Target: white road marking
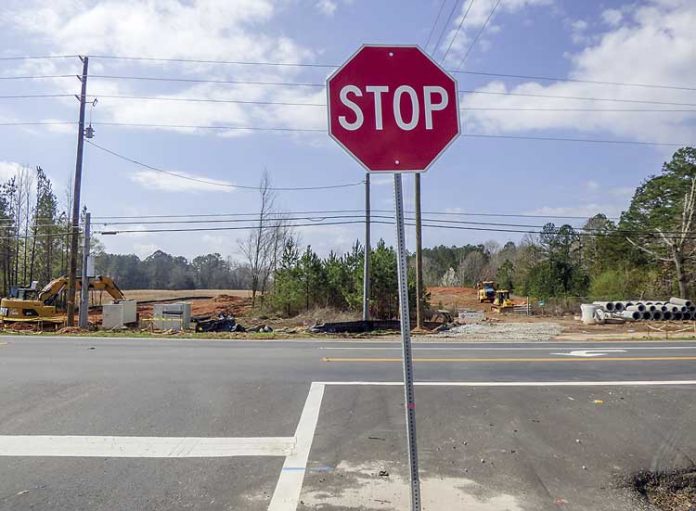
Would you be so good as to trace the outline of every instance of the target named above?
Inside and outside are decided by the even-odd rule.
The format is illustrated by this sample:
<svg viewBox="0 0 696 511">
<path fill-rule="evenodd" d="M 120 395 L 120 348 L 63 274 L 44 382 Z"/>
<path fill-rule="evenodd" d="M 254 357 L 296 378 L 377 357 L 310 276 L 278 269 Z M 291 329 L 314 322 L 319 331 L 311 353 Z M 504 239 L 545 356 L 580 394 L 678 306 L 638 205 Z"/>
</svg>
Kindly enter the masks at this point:
<svg viewBox="0 0 696 511">
<path fill-rule="evenodd" d="M 624 353 L 628 350 L 622 349 L 608 349 L 604 350 L 579 350 L 571 351 L 567 353 L 550 353 L 553 355 L 571 356 L 578 357 L 597 357 L 605 355 L 612 353 Z"/>
<path fill-rule="evenodd" d="M 102 457 L 125 458 L 193 458 L 204 457 L 208 458 L 242 456 L 286 456 L 291 453 L 295 444 L 295 439 L 290 437 L 263 437 L 257 438 L 235 437 L 141 437 L 115 436 L 62 436 L 40 435 L 2 435 L 0 439 L 0 456 Z"/>
<path fill-rule="evenodd" d="M 522 381 L 502 382 L 485 382 L 429 381 L 413 382 L 417 386 L 448 386 L 471 387 L 558 387 L 591 386 L 655 386 L 678 385 L 696 385 L 696 380 L 684 380 L 644 381 L 640 380 L 638 381 L 534 381 L 526 382 Z M 362 386 L 403 386 L 403 382 L 385 381 L 323 381 L 314 383 L 323 385 L 342 386 L 349 386 L 353 385 Z"/>
<path fill-rule="evenodd" d="M 545 347 L 513 347 L 509 348 L 497 347 L 431 347 L 417 346 L 412 350 L 429 351 L 523 351 L 548 351 L 553 348 Z M 625 350 L 681 350 L 696 349 L 696 346 L 647 346 L 643 347 L 637 346 L 623 347 L 616 347 L 616 349 Z M 320 350 L 346 350 L 351 351 L 356 350 L 370 350 L 374 351 L 389 350 L 396 350 L 401 351 L 401 347 L 347 347 L 319 347 Z M 573 350 L 573 347 L 563 348 Z M 608 350 L 597 350 L 599 351 L 609 351 Z"/>
<path fill-rule="evenodd" d="M 317 424 L 325 387 L 322 383 L 313 382 L 308 395 L 297 427 L 295 436 L 296 444 L 294 449 L 286 458 L 269 506 L 268 511 L 295 511 L 298 505 L 309 454 Z"/>
</svg>

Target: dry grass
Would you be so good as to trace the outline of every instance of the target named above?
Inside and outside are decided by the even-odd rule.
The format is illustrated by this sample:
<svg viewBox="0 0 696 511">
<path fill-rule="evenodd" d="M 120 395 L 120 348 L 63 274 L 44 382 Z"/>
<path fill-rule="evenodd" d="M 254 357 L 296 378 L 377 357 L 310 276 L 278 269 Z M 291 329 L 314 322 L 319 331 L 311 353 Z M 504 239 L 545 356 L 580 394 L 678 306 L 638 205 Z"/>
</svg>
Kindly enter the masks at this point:
<svg viewBox="0 0 696 511">
<path fill-rule="evenodd" d="M 206 289 L 182 290 L 158 290 L 143 289 L 139 290 L 124 290 L 125 298 L 141 301 L 168 300 L 174 300 L 193 297 L 206 298 L 211 298 L 220 295 L 226 295 L 240 297 L 249 297 L 251 292 L 247 290 Z"/>
</svg>

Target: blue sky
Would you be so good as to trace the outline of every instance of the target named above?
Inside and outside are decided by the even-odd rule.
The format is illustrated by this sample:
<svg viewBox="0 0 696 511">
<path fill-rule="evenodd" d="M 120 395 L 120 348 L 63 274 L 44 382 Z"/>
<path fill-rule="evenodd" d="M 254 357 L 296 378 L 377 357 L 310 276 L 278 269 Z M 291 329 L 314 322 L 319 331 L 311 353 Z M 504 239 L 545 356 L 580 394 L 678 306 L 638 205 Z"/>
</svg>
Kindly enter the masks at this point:
<svg viewBox="0 0 696 511">
<path fill-rule="evenodd" d="M 547 0 L 502 0 L 480 38 L 471 46 L 497 0 L 475 0 L 463 21 L 471 0 L 294 0 L 108 0 L 6 0 L 0 13 L 0 56 L 81 54 L 316 64 L 340 64 L 363 43 L 425 44 L 433 31 L 428 51 L 448 69 L 569 78 L 584 82 L 551 81 L 456 74 L 461 90 L 696 104 L 696 91 L 592 84 L 583 81 L 603 81 L 696 87 L 696 4 L 691 0 L 597 1 Z M 107 98 L 114 95 L 233 99 L 267 102 L 324 103 L 325 93 L 320 87 L 121 80 L 90 77 L 88 92 L 100 100 L 92 110 L 97 144 L 152 166 L 230 185 L 256 185 L 266 168 L 275 186 L 310 186 L 361 182 L 362 168 L 324 133 L 118 127 L 96 123 L 219 125 L 321 129 L 327 124 L 323 107 L 230 104 Z M 423 178 L 423 211 L 567 215 L 618 214 L 627 206 L 633 189 L 647 176 L 658 171 L 675 146 L 621 145 L 460 137 Z M 464 94 L 461 99 L 462 132 L 472 134 L 601 139 L 696 144 L 696 114 L 687 112 L 652 112 L 576 111 L 580 109 L 688 109 L 692 107 L 644 103 L 593 101 L 495 94 Z M 252 191 L 192 182 L 139 167 L 86 145 L 83 202 L 95 216 L 230 213 L 254 212 L 258 196 Z M 75 125 L 0 127 L 0 178 L 7 179 L 19 165 L 43 166 L 63 199 L 74 168 L 76 140 Z M 246 81 L 323 83 L 331 68 L 287 67 L 124 61 L 92 57 L 90 74 Z M 235 257 L 243 231 L 203 233 L 139 233 L 100 237 L 108 251 L 147 255 L 157 248 L 189 257 L 214 250 Z M 77 120 L 77 101 L 71 98 L 0 100 L 0 122 Z M 361 186 L 333 190 L 278 193 L 277 204 L 284 211 L 360 209 L 364 203 Z M 362 233 L 361 225 L 300 227 L 301 239 L 322 253 L 346 250 Z M 0 76 L 77 74 L 81 63 L 75 59 L 0 60 Z M 36 80 L 0 80 L 0 95 L 79 93 L 79 82 L 74 77 Z M 424 245 L 477 243 L 492 239 L 503 242 L 520 236 L 488 232 L 424 229 Z M 373 209 L 393 208 L 391 182 L 387 175 L 374 177 Z M 393 240 L 393 227 L 376 225 L 373 236 Z M 503 222 L 541 224 L 543 219 L 491 219 Z M 406 177 L 407 207 L 411 207 L 412 178 Z M 145 230 L 144 220 L 125 229 Z"/>
</svg>

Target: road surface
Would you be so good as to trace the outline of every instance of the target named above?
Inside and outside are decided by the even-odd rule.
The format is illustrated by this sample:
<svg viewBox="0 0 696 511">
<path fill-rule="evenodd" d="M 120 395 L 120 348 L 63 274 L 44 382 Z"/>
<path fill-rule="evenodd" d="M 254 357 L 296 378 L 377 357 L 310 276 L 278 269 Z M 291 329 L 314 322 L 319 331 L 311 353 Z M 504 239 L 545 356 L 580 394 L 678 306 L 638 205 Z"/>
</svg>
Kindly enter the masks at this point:
<svg viewBox="0 0 696 511">
<path fill-rule="evenodd" d="M 407 510 L 408 494 L 399 344 L 391 342 L 349 341 L 203 341 L 87 338 L 0 337 L 0 510 L 177 510 Z M 628 481 L 639 470 L 670 470 L 689 466 L 696 457 L 696 407 L 696 342 L 544 343 L 448 343 L 418 343 L 414 346 L 419 453 L 425 510 L 461 509 L 478 511 L 603 510 L 650 509 L 637 501 Z"/>
</svg>

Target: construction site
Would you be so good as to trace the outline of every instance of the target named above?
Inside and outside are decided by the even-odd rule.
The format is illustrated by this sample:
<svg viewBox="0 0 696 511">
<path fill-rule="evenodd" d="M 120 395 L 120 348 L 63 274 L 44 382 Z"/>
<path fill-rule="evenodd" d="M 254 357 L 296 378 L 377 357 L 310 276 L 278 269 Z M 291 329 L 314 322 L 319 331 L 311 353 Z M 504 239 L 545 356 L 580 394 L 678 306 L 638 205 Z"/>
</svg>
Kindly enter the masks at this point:
<svg viewBox="0 0 696 511">
<path fill-rule="evenodd" d="M 267 339 L 302 338 L 315 335 L 333 337 L 398 337 L 399 319 L 375 321 L 367 325 L 359 319 L 359 314 L 324 308 L 310 310 L 293 317 L 264 314 L 253 307 L 250 291 L 205 289 L 172 291 L 160 290 L 121 290 L 111 278 L 101 276 L 90 279 L 88 328 L 67 327 L 64 306 L 65 278 L 57 278 L 42 289 L 21 288 L 11 297 L 3 298 L 0 307 L 3 332 L 10 333 L 89 335 L 130 335 L 134 334 L 159 336 Z M 513 295 L 507 290 L 499 290 L 494 281 L 485 281 L 474 287 L 427 287 L 430 306 L 424 328 L 414 330 L 414 334 L 432 339 L 485 341 L 498 337 L 519 341 L 571 340 L 671 339 L 696 337 L 696 322 L 689 313 L 694 306 L 688 300 L 631 302 L 598 302 L 594 304 L 551 304 Z"/>
</svg>

